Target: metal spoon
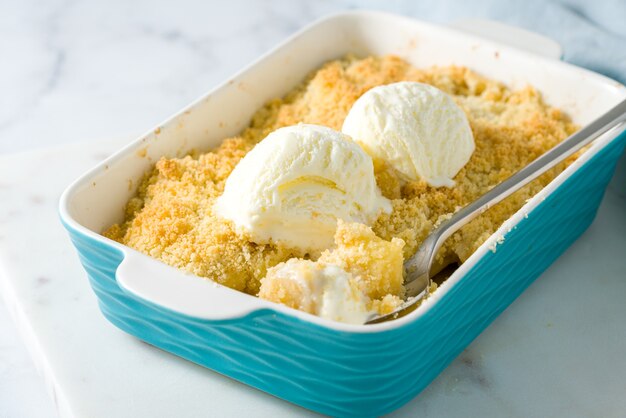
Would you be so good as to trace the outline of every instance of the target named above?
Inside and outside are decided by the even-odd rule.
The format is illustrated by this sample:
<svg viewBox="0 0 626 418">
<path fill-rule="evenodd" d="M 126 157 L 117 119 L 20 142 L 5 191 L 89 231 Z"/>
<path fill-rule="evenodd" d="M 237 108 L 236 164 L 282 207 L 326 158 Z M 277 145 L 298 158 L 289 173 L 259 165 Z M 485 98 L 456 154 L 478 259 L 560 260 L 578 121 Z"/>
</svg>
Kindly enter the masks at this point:
<svg viewBox="0 0 626 418">
<path fill-rule="evenodd" d="M 618 126 L 626 121 L 626 99 L 600 117 L 551 149 L 473 202 L 467 205 L 437 227 L 430 234 L 423 242 L 415 254 L 404 263 L 405 273 L 405 286 L 408 300 L 391 313 L 372 317 L 366 323 L 376 323 L 395 318 L 421 300 L 428 296 L 431 283 L 431 276 L 430 271 L 437 253 L 445 241 L 455 232 L 470 221 L 544 173 L 602 135 L 613 129 L 616 137 L 624 126 Z"/>
</svg>

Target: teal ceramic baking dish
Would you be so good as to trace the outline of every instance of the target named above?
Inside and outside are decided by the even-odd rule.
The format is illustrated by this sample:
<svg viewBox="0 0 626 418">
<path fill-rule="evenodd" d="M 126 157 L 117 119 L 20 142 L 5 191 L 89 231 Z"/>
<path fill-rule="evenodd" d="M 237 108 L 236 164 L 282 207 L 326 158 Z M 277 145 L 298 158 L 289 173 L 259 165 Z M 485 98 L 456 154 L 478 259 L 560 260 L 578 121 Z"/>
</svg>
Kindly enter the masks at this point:
<svg viewBox="0 0 626 418">
<path fill-rule="evenodd" d="M 563 109 L 580 125 L 593 120 L 626 97 L 626 89 L 610 79 L 564 63 L 453 30 L 378 12 L 353 12 L 332 16 L 312 24 L 234 77 L 85 174 L 64 192 L 60 205 L 61 218 L 77 250 L 104 315 L 113 325 L 155 346 L 311 410 L 335 416 L 378 416 L 395 410 L 416 396 L 484 329 L 586 229 L 592 221 L 626 141 L 626 134 L 617 130 L 595 142 L 590 149 L 512 217 L 417 310 L 398 320 L 372 325 L 352 325 L 336 323 L 268 302 L 184 273 L 101 236 L 100 231 L 123 218 L 123 208 L 143 173 L 161 156 L 183 155 L 191 149 L 208 149 L 244 128 L 254 111 L 268 99 L 284 94 L 323 62 L 347 54 L 398 54 L 416 65 L 461 64 L 515 87 L 529 83 L 540 89 L 549 103 Z"/>
</svg>

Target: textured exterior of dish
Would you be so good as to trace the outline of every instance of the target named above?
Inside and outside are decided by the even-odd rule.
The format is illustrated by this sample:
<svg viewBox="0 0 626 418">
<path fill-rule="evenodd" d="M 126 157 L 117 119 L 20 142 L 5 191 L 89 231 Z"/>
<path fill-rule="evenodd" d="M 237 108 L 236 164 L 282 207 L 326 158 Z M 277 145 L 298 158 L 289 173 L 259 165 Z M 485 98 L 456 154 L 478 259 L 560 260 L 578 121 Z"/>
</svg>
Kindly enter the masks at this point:
<svg viewBox="0 0 626 418">
<path fill-rule="evenodd" d="M 425 313 L 400 327 L 371 333 L 357 333 L 335 330 L 267 309 L 256 311 L 244 317 L 215 321 L 198 319 L 177 313 L 136 297 L 122 290 L 116 280 L 116 271 L 124 256 L 120 250 L 65 224 L 87 272 L 103 313 L 117 327 L 155 346 L 309 409 L 335 416 L 378 416 L 393 411 L 408 402 L 422 390 L 591 224 L 618 159 L 626 144 L 626 134 L 622 133 L 579 168 L 505 236 L 505 245 L 498 246 L 496 252 L 488 252 Z"/>
<path fill-rule="evenodd" d="M 133 192 L 131 185 L 162 155 L 184 155 L 189 149 L 215 146 L 219 140 L 243 129 L 247 119 L 265 100 L 283 94 L 307 72 L 327 60 L 351 51 L 363 54 L 406 54 L 424 65 L 446 64 L 455 59 L 494 78 L 537 85 L 553 104 L 570 104 L 566 109 L 578 123 L 585 124 L 625 94 L 608 79 L 554 61 L 548 62 L 534 55 L 526 55 L 409 19 L 378 13 L 353 12 L 323 20 L 297 35 L 226 83 L 87 173 L 64 193 L 60 207 L 62 220 L 74 242 L 105 316 L 122 330 L 160 348 L 309 409 L 335 416 L 376 416 L 398 409 L 428 385 L 462 350 L 585 230 L 593 218 L 626 140 L 626 133 L 611 141 L 601 140 L 521 210 L 529 210 L 526 218 L 519 211 L 498 233 L 508 232 L 493 253 L 486 248 L 492 237 L 418 310 L 396 321 L 372 326 L 348 326 L 327 321 L 194 278 L 187 278 L 179 271 L 97 234 L 112 222 Z"/>
</svg>

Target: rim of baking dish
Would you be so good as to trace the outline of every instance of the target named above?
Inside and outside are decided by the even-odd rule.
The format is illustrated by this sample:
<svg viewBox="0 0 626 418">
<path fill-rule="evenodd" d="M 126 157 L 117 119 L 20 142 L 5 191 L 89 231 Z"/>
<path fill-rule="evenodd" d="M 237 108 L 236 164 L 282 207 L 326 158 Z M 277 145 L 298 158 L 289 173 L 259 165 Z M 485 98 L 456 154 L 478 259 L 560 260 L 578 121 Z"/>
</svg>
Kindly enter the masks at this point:
<svg viewBox="0 0 626 418">
<path fill-rule="evenodd" d="M 239 320 L 264 313 L 281 314 L 298 319 L 310 324 L 337 331 L 355 333 L 376 333 L 400 328 L 424 315 L 489 252 L 497 245 L 506 245 L 506 238 L 503 244 L 497 244 L 522 221 L 555 190 L 584 164 L 615 139 L 616 135 L 606 134 L 597 140 L 577 159 L 509 218 L 427 299 L 414 311 L 400 318 L 376 324 L 360 325 L 342 323 L 323 318 L 226 287 L 203 277 L 192 275 L 139 252 L 127 246 L 105 237 L 84 226 L 71 215 L 70 205 L 76 191 L 90 183 L 93 177 L 131 152 L 135 152 L 154 129 L 151 129 L 89 170 L 68 186 L 61 196 L 59 204 L 59 212 L 62 222 L 66 228 L 95 240 L 106 246 L 117 249 L 124 257 L 145 257 L 165 268 L 175 269 L 184 274 L 198 278 L 218 288 L 250 298 L 252 306 L 231 317 L 215 319 L 205 318 L 190 315 L 146 299 L 145 301 L 176 314 L 213 322 Z M 453 36 L 461 36 L 474 41 L 535 60 L 539 59 L 570 71 L 577 71 L 602 84 L 605 88 L 610 89 L 617 99 L 626 97 L 626 88 L 618 82 L 607 77 L 562 61 L 541 56 L 456 29 L 431 23 L 408 17 L 385 12 L 368 11 L 347 11 L 331 14 L 315 21 L 299 30 L 256 59 L 222 83 L 211 89 L 157 126 L 164 126 L 198 104 L 209 95 L 221 88 L 230 80 L 237 79 L 271 55 L 306 32 L 321 24 L 337 19 L 367 17 L 384 17 L 419 24 L 424 27 Z"/>
</svg>

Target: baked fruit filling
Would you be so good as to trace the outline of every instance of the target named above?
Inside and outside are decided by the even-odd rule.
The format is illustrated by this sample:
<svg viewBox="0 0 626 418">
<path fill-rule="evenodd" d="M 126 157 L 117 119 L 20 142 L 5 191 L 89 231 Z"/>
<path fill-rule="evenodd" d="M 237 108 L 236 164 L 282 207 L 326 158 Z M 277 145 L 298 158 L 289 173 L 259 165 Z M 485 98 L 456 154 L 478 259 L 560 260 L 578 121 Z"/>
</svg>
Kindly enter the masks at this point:
<svg viewBox="0 0 626 418">
<path fill-rule="evenodd" d="M 349 58 L 328 62 L 284 97 L 272 100 L 256 112 L 248 128 L 208 152 L 194 152 L 182 158 L 161 158 L 144 177 L 135 196 L 127 203 L 124 221 L 105 230 L 103 235 L 181 269 L 232 288 L 316 315 L 343 322 L 363 323 L 369 314 L 391 312 L 404 300 L 403 265 L 434 227 L 573 133 L 578 128 L 559 110 L 548 106 L 532 86 L 515 91 L 460 66 L 417 68 L 395 56 Z M 574 160 L 573 156 L 480 216 L 449 238 L 437 256 L 437 269 L 464 262 L 500 225 Z"/>
</svg>

